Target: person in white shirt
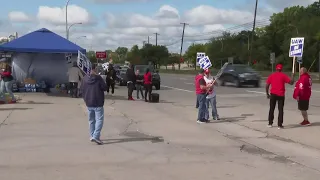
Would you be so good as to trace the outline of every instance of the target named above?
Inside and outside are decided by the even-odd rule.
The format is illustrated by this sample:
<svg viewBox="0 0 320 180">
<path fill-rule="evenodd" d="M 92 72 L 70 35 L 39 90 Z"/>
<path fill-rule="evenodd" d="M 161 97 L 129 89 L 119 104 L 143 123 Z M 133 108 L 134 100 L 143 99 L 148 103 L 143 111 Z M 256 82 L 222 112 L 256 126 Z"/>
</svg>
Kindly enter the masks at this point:
<svg viewBox="0 0 320 180">
<path fill-rule="evenodd" d="M 212 108 L 212 116 L 213 120 L 220 120 L 217 110 L 216 103 L 217 105 L 216 98 L 216 93 L 214 89 L 214 86 L 217 86 L 218 84 L 213 76 L 211 76 L 210 71 L 211 70 L 207 69 L 205 71 L 204 81 L 205 80 L 207 85 L 209 84 L 213 84 L 212 88 L 207 92 L 206 103 L 206 119 L 209 119 L 209 104 Z"/>
</svg>

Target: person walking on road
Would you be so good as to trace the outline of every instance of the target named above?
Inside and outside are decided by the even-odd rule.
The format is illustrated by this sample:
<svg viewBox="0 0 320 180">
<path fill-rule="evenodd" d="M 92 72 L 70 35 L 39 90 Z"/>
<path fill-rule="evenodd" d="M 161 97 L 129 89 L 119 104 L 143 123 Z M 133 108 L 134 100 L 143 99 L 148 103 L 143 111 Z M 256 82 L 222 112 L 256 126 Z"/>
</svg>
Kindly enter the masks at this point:
<svg viewBox="0 0 320 180">
<path fill-rule="evenodd" d="M 134 100 L 132 96 L 132 92 L 133 93 L 136 81 L 136 76 L 134 72 L 134 66 L 132 65 L 130 65 L 126 72 L 127 83 L 128 91 L 128 100 Z"/>
<path fill-rule="evenodd" d="M 75 98 L 79 97 L 78 96 L 78 90 L 79 86 L 78 86 L 81 81 L 83 77 L 83 75 L 80 69 L 78 68 L 77 63 L 78 62 L 73 62 L 73 66 L 72 67 L 68 69 L 68 73 L 67 73 L 69 77 L 69 83 L 70 97 Z"/>
<path fill-rule="evenodd" d="M 108 70 L 106 74 L 106 78 L 107 90 L 107 94 L 109 94 L 110 86 L 111 88 L 111 92 L 112 96 L 114 93 L 115 85 L 116 73 L 114 69 L 112 64 L 111 63 L 108 67 Z"/>
<path fill-rule="evenodd" d="M 140 92 L 143 100 L 144 99 L 143 88 L 144 78 L 141 74 L 140 76 L 140 71 L 138 70 L 136 70 L 136 85 L 137 99 L 140 99 L 139 94 Z"/>
<path fill-rule="evenodd" d="M 206 69 L 204 79 L 207 85 L 212 85 L 212 87 L 208 90 L 206 98 L 206 119 L 209 119 L 209 106 L 211 106 L 212 110 L 212 116 L 213 120 L 219 120 L 219 116 L 217 110 L 216 103 L 217 105 L 216 98 L 216 93 L 214 89 L 214 86 L 217 86 L 218 84 L 213 76 L 211 76 L 210 71 L 209 69 Z"/>
<path fill-rule="evenodd" d="M 272 74 L 267 78 L 266 83 L 266 94 L 268 99 L 270 99 L 270 104 L 268 120 L 269 122 L 268 127 L 272 127 L 274 118 L 274 111 L 277 103 L 278 105 L 278 112 L 279 110 L 278 117 L 278 127 L 279 129 L 283 129 L 283 119 L 284 113 L 285 93 L 285 85 L 286 83 L 292 85 L 293 85 L 294 81 L 294 74 L 292 74 L 291 80 L 287 75 L 282 72 L 283 66 L 282 64 L 277 64 L 276 67 L 276 72 Z M 269 90 L 271 84 L 271 90 L 269 95 Z"/>
<path fill-rule="evenodd" d="M 81 89 L 84 101 L 87 107 L 88 111 L 89 126 L 90 132 L 90 141 L 94 142 L 100 145 L 104 143 L 100 140 L 100 136 L 103 125 L 104 119 L 104 93 L 107 89 L 107 86 L 105 82 L 101 76 L 97 74 L 95 69 L 95 65 L 92 65 L 92 67 L 91 74 L 84 77 L 82 82 L 81 85 Z"/>
<path fill-rule="evenodd" d="M 202 68 L 200 72 L 196 77 L 195 80 L 195 88 L 197 99 L 198 104 L 199 102 L 197 123 L 204 123 L 208 122 L 208 119 L 204 116 L 206 116 L 206 101 L 207 91 L 212 87 L 211 83 L 210 85 L 207 85 L 204 79 L 204 71 Z"/>
<path fill-rule="evenodd" d="M 293 98 L 297 100 L 298 104 L 298 108 L 301 112 L 303 119 L 303 120 L 300 124 L 300 125 L 305 126 L 307 126 L 311 124 L 308 119 L 308 114 L 307 112 L 309 108 L 309 102 L 312 92 L 311 87 L 312 89 L 312 80 L 306 68 L 302 67 L 299 72 L 300 76 L 299 80 L 296 82 L 294 91 L 293 96 Z"/>
<path fill-rule="evenodd" d="M 152 75 L 149 69 L 150 68 L 147 68 L 145 73 L 144 75 L 144 79 L 145 95 L 145 102 L 151 101 L 152 85 Z M 148 100 L 147 98 L 148 95 Z"/>
</svg>

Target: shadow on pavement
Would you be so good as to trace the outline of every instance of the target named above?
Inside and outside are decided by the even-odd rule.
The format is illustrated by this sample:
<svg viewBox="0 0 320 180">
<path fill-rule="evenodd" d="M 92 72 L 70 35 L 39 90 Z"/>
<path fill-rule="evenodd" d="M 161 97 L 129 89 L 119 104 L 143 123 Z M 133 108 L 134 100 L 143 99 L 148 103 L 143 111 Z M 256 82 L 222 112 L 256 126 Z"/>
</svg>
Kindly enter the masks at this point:
<svg viewBox="0 0 320 180">
<path fill-rule="evenodd" d="M 216 123 L 231 122 L 235 122 L 243 120 L 247 119 L 246 118 L 245 116 L 241 116 L 237 117 L 224 117 L 219 119 L 221 120 L 215 120 L 208 122 L 211 123 Z"/>
<path fill-rule="evenodd" d="M 119 143 L 134 142 L 149 141 L 153 143 L 157 143 L 164 142 L 164 140 L 160 137 L 148 137 L 144 138 L 127 138 L 111 139 L 106 139 L 102 140 L 103 142 L 103 144 L 115 144 Z"/>
<path fill-rule="evenodd" d="M 302 126 L 299 124 L 292 124 L 285 126 L 286 129 L 301 128 L 313 126 L 320 126 L 320 122 L 316 122 L 312 123 L 312 121 L 310 126 Z"/>
<path fill-rule="evenodd" d="M 109 95 L 105 95 L 105 99 L 109 100 L 107 99 L 112 100 L 127 100 L 128 102 L 128 98 L 124 96 L 112 95 L 114 96 Z"/>
<path fill-rule="evenodd" d="M 33 109 L 31 108 L 0 108 L 0 111 L 4 111 L 17 110 L 24 110 Z"/>
<path fill-rule="evenodd" d="M 70 95 L 69 94 L 59 93 L 46 93 L 47 96 L 56 97 L 70 97 Z"/>
<path fill-rule="evenodd" d="M 231 108 L 238 107 L 238 105 L 226 105 L 224 106 L 217 106 L 218 110 L 220 108 Z"/>
<path fill-rule="evenodd" d="M 19 102 L 16 104 L 52 104 L 54 103 L 44 102 L 37 102 L 31 101 L 28 101 L 24 102 Z"/>
</svg>

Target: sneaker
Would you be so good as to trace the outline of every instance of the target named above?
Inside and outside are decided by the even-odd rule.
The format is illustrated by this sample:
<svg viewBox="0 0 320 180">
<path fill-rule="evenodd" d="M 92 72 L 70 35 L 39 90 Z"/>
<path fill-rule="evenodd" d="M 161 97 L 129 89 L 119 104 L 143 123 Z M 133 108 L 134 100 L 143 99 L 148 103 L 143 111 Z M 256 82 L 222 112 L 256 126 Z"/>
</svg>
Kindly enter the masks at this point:
<svg viewBox="0 0 320 180">
<path fill-rule="evenodd" d="M 278 129 L 284 129 L 284 127 L 282 126 L 278 126 Z"/>
<path fill-rule="evenodd" d="M 266 127 L 270 128 L 274 127 L 270 124 Z"/>
<path fill-rule="evenodd" d="M 308 126 L 312 124 L 307 120 L 305 120 L 301 122 L 300 125 L 304 126 Z"/>
<path fill-rule="evenodd" d="M 198 120 L 197 119 L 197 123 L 201 124 L 206 122 L 204 122 L 199 120 Z"/>
<path fill-rule="evenodd" d="M 221 119 L 219 117 L 215 117 L 214 119 L 213 117 L 213 120 L 217 120 L 216 121 Z"/>
<path fill-rule="evenodd" d="M 104 143 L 102 141 L 98 139 L 92 138 L 92 141 L 99 145 L 102 145 Z"/>
<path fill-rule="evenodd" d="M 91 136 L 90 141 L 93 142 L 93 138 Z"/>
</svg>

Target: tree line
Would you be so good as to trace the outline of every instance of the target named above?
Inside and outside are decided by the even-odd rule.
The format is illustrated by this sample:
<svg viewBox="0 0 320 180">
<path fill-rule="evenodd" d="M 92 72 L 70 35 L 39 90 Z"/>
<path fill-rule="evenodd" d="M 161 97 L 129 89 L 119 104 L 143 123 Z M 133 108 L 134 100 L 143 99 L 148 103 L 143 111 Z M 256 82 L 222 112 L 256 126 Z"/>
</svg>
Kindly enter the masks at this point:
<svg viewBox="0 0 320 180">
<path fill-rule="evenodd" d="M 270 24 L 260 28 L 256 28 L 254 32 L 246 30 L 234 33 L 226 31 L 219 37 L 213 37 L 206 43 L 201 44 L 195 43 L 189 46 L 183 56 L 184 61 L 193 65 L 196 63 L 196 52 L 205 52 L 210 58 L 214 67 L 219 68 L 231 57 L 235 63 L 249 64 L 259 70 L 271 70 L 270 53 L 275 53 L 275 63 L 282 63 L 285 69 L 289 70 L 292 66 L 292 60 L 289 56 L 289 51 L 290 41 L 292 37 L 305 37 L 302 65 L 309 68 L 314 61 L 311 71 L 317 71 L 319 66 L 318 62 L 320 47 L 320 0 L 306 7 L 300 6 L 294 6 L 283 9 L 283 12 L 275 13 L 269 18 Z M 168 66 L 177 63 L 181 60 L 179 54 L 169 53 L 168 48 L 164 46 L 157 46 L 149 44 L 145 44 L 141 49 L 136 44 L 130 49 L 123 47 L 119 47 L 114 52 L 108 51 L 112 56 L 113 61 L 121 63 L 126 60 L 134 64 L 145 64 L 151 61 L 157 66 L 161 65 Z M 252 53 L 249 52 L 252 47 Z"/>
</svg>

